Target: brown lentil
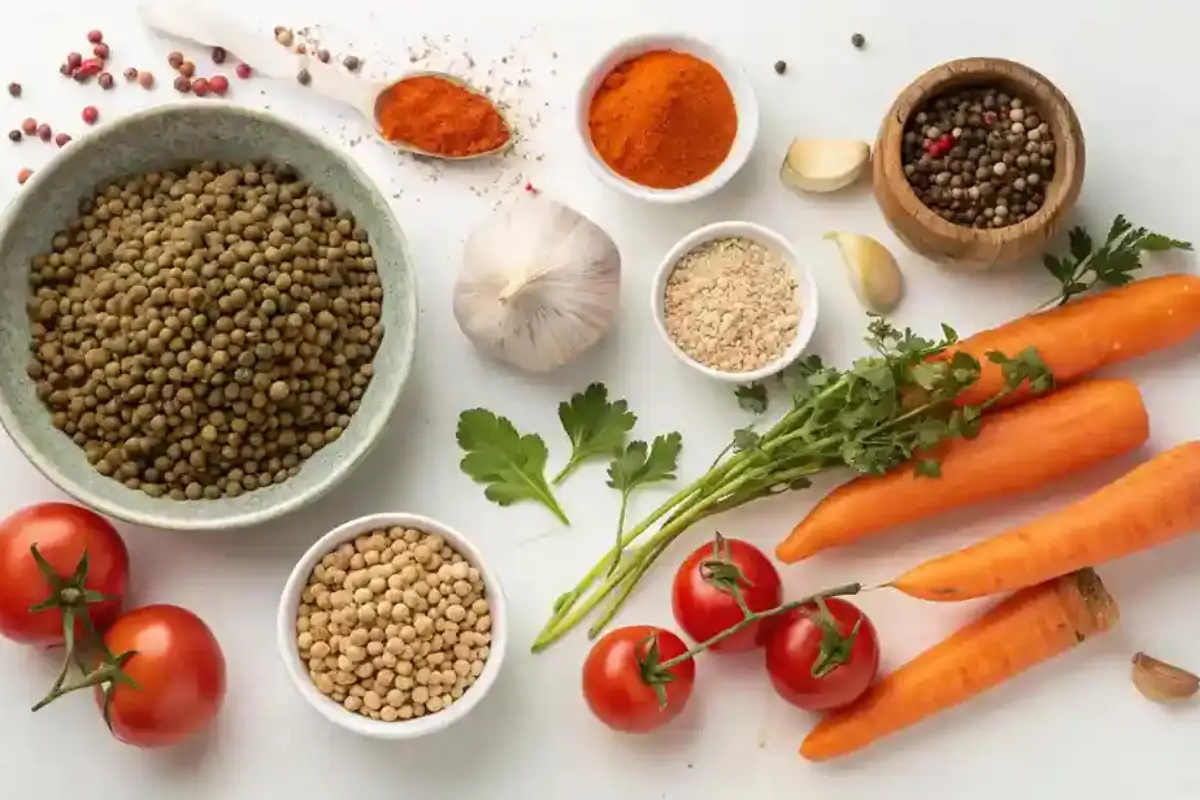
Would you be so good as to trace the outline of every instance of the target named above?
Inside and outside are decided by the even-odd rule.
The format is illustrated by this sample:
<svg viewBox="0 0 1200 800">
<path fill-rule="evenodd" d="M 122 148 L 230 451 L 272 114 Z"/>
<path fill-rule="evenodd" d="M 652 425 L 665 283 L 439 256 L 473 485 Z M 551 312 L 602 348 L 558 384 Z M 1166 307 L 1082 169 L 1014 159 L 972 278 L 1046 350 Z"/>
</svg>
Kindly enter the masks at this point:
<svg viewBox="0 0 1200 800">
<path fill-rule="evenodd" d="M 665 323 L 669 336 L 689 357 L 708 367 L 725 372 L 745 372 L 758 369 L 780 357 L 795 339 L 800 312 L 793 275 L 781 257 L 770 249 L 744 238 L 728 238 L 707 243 L 691 251 L 680 260 L 667 280 L 664 302 Z"/>
<path fill-rule="evenodd" d="M 996 88 L 970 87 L 939 96 L 918 110 L 906 127 L 902 145 L 902 163 L 908 181 L 922 203 L 951 223 L 978 228 L 997 228 L 1021 222 L 1036 213 L 1045 202 L 1046 190 L 1055 173 L 1055 146 L 1049 125 L 1027 100 Z"/>
<path fill-rule="evenodd" d="M 97 471 L 153 496 L 182 500 L 235 496 L 295 476 L 304 460 L 344 434 L 372 377 L 372 359 L 382 338 L 380 279 L 366 234 L 308 183 L 289 170 L 266 163 L 203 163 L 131 177 L 104 185 L 53 238 L 50 250 L 32 259 L 29 310 L 32 327 L 30 377 L 55 426 L 80 447 Z"/>
<path fill-rule="evenodd" d="M 402 721 L 443 711 L 463 696 L 481 676 L 490 655 L 492 620 L 486 587 L 480 572 L 440 536 L 394 526 L 365 533 L 325 555 L 310 575 L 297 613 L 296 640 L 302 663 L 317 690 L 349 711 L 385 722 Z"/>
</svg>

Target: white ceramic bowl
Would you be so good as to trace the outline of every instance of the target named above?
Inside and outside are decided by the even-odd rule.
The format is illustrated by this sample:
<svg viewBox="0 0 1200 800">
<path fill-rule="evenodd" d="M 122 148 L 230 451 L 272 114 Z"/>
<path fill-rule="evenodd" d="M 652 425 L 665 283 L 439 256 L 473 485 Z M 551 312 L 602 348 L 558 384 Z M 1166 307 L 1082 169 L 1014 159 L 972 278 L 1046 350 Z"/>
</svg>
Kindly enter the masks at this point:
<svg viewBox="0 0 1200 800">
<path fill-rule="evenodd" d="M 575 111 L 576 125 L 589 165 L 596 176 L 610 187 L 642 200 L 661 203 L 687 203 L 710 195 L 726 184 L 745 164 L 753 148 L 759 132 L 759 109 L 751 81 L 745 72 L 715 47 L 697 39 L 677 34 L 650 34 L 624 40 L 605 52 L 588 73 L 579 92 Z M 589 133 L 588 116 L 593 96 L 609 72 L 621 63 L 649 52 L 667 50 L 691 54 L 713 65 L 725 79 L 733 95 L 738 118 L 738 130 L 730 152 L 723 163 L 713 173 L 696 183 L 676 189 L 657 189 L 643 186 L 627 179 L 613 171 L 596 152 Z"/>
<path fill-rule="evenodd" d="M 817 286 L 811 270 L 803 264 L 789 241 L 779 234 L 758 224 L 742 221 L 725 221 L 711 224 L 696 230 L 682 238 L 668 253 L 659 267 L 652 285 L 651 307 L 656 326 L 674 355 L 681 361 L 709 377 L 731 383 L 745 383 L 763 379 L 779 372 L 798 358 L 808 346 L 815 331 L 819 310 Z M 780 357 L 756 370 L 745 372 L 725 372 L 703 365 L 684 352 L 674 341 L 668 332 L 665 321 L 665 291 L 668 280 L 678 262 L 691 251 L 709 242 L 727 238 L 745 238 L 779 253 L 792 271 L 796 284 L 796 291 L 800 306 L 800 316 L 795 339 Z"/>
<path fill-rule="evenodd" d="M 277 618 L 277 645 L 286 670 L 295 688 L 308 703 L 330 722 L 355 733 L 372 738 L 391 740 L 414 739 L 443 730 L 469 714 L 492 688 L 503 664 L 507 643 L 506 601 L 500 583 L 479 552 L 462 533 L 434 520 L 410 513 L 378 513 L 351 520 L 324 535 L 307 551 L 294 568 L 282 593 Z M 371 530 L 399 526 L 441 536 L 474 567 L 479 570 L 486 588 L 492 621 L 490 653 L 482 673 L 461 698 L 442 711 L 410 720 L 389 722 L 375 720 L 344 709 L 340 704 L 321 694 L 312 682 L 301 659 L 297 643 L 296 620 L 302 592 L 312 571 L 325 555 L 343 543 Z"/>
</svg>

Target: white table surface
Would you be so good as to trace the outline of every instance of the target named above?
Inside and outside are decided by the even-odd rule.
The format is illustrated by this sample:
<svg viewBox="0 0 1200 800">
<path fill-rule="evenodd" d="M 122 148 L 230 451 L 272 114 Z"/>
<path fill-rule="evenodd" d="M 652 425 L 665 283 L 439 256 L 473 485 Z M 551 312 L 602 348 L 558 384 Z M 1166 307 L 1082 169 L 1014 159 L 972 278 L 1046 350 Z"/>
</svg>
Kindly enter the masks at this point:
<svg viewBox="0 0 1200 800">
<path fill-rule="evenodd" d="M 587 646 L 581 631 L 539 657 L 526 651 L 557 595 L 571 586 L 608 543 L 618 504 L 597 463 L 581 471 L 560 494 L 576 525 L 562 530 L 537 505 L 498 509 L 459 470 L 453 430 L 459 410 L 483 404 L 546 437 L 554 463 L 566 456 L 554 406 L 594 379 L 629 399 L 644 436 L 679 428 L 685 439 L 682 474 L 694 478 L 745 417 L 728 392 L 674 362 L 652 327 L 647 293 L 653 269 L 677 237 L 706 222 L 739 217 L 770 225 L 790 237 L 817 273 L 824 308 L 814 350 L 842 364 L 858 353 L 863 321 L 833 247 L 819 236 L 833 227 L 874 234 L 898 252 L 910 289 L 897 320 L 934 333 L 943 320 L 967 333 L 1023 313 L 1055 289 L 1040 268 L 993 278 L 949 274 L 898 247 L 865 190 L 809 201 L 785 192 L 775 177 L 781 154 L 792 136 L 872 138 L 893 95 L 927 66 L 962 55 L 1003 55 L 1048 73 L 1073 101 L 1088 137 L 1088 173 L 1079 217 L 1099 229 L 1117 212 L 1172 235 L 1200 240 L 1192 188 L 1200 183 L 1200 161 L 1193 157 L 1200 114 L 1193 81 L 1195 5 L 1168 1 L 1064 3 L 1022 0 L 987 5 L 946 0 L 801 3 L 769 0 L 737 3 L 611 0 L 594 7 L 548 0 L 373 3 L 261 0 L 236 4 L 262 26 L 323 24 L 323 38 L 337 52 L 352 46 L 375 75 L 405 68 L 411 48 L 472 55 L 480 79 L 530 84 L 507 89 L 529 134 L 528 157 L 500 170 L 433 170 L 396 156 L 369 138 L 366 125 L 284 83 L 235 81 L 231 99 L 284 114 L 345 144 L 395 203 L 419 271 L 421 317 L 415 372 L 392 424 L 374 454 L 345 485 L 306 511 L 257 530 L 193 536 L 122 527 L 132 552 L 134 602 L 178 602 L 206 618 L 225 647 L 229 668 L 228 703 L 214 731 L 173 751 L 139 751 L 111 740 L 88 697 L 72 697 L 32 716 L 26 710 L 51 682 L 55 666 L 42 655 L 0 642 L 0 763 L 5 797 L 236 800 L 323 796 L 386 797 L 691 800 L 734 796 L 851 798 L 1152 796 L 1165 800 L 1200 797 L 1194 758 L 1200 711 L 1169 713 L 1142 700 L 1128 682 L 1128 659 L 1137 648 L 1196 667 L 1200 654 L 1193 610 L 1200 606 L 1200 540 L 1192 539 L 1101 569 L 1124 614 L 1118 631 L 844 763 L 821 767 L 799 761 L 795 750 L 813 720 L 775 698 L 756 660 L 701 659 L 694 703 L 668 730 L 638 739 L 613 734 L 590 718 L 580 695 L 579 670 Z M 321 532 L 353 516 L 392 508 L 421 511 L 472 533 L 508 587 L 513 643 L 502 679 L 475 715 L 441 736 L 409 744 L 374 743 L 334 729 L 302 702 L 285 679 L 273 639 L 277 595 L 294 561 Z M 568 111 L 583 70 L 618 37 L 656 29 L 683 29 L 727 49 L 752 75 L 763 111 L 760 143 L 746 170 L 718 196 L 686 208 L 648 207 L 609 192 L 587 174 Z M 615 334 L 579 363 L 548 377 L 527 377 L 480 359 L 455 327 L 449 298 L 466 232 L 528 181 L 590 215 L 610 231 L 624 254 L 623 306 Z M 15 1 L 1 4 L 0 84 L 19 79 L 26 90 L 18 102 L 0 92 L 1 130 L 30 114 L 78 135 L 80 108 L 96 102 L 105 118 L 174 98 L 164 57 L 170 47 L 137 27 L 132 2 Z M 887 579 L 900 568 L 1078 496 L 1128 468 L 1131 458 L 1021 502 L 958 515 L 783 571 L 793 594 L 850 579 Z M 647 579 L 619 621 L 670 624 L 668 580 L 679 558 L 714 530 L 771 545 L 831 486 L 829 482 L 698 526 Z M 1198 341 L 1120 371 L 1141 381 L 1153 418 L 1153 451 L 1200 435 Z M 939 607 L 881 594 L 861 599 L 882 632 L 885 668 L 896 666 L 958 625 L 974 605 Z M 113 50 L 119 87 L 110 94 L 62 80 L 56 67 L 93 26 L 102 28 Z M 0 435 L 0 514 L 61 495 Z M 13 176 L 54 156 L 52 146 L 0 144 L 0 201 L 19 191 Z M 161 86 L 154 94 L 125 86 L 118 71 L 129 65 L 153 68 Z M 632 513 L 649 510 L 656 498 L 642 494 Z M 868 37 L 863 52 L 848 43 L 856 30 Z"/>
</svg>

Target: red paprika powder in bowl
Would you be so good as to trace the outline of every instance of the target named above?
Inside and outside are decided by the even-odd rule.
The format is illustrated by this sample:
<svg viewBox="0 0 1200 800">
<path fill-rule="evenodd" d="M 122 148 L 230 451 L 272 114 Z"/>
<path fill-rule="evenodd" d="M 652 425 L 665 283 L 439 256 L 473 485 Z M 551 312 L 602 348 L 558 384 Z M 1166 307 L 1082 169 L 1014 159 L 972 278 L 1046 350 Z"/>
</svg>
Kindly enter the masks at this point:
<svg viewBox="0 0 1200 800">
<path fill-rule="evenodd" d="M 591 168 L 603 182 L 632 196 L 653 202 L 682 203 L 705 197 L 723 186 L 745 165 L 760 127 L 757 103 L 749 77 L 712 46 L 683 35 L 646 35 L 623 41 L 604 54 L 588 74 L 581 89 L 576 110 L 577 127 Z"/>
</svg>

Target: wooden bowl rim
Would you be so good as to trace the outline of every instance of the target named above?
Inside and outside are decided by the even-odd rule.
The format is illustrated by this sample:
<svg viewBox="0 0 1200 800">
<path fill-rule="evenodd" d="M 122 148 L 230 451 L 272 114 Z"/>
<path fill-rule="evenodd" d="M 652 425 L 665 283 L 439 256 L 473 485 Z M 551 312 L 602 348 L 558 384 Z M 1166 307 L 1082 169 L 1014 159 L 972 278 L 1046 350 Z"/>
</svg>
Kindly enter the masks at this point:
<svg viewBox="0 0 1200 800">
<path fill-rule="evenodd" d="M 1083 165 L 1084 143 L 1078 119 L 1070 102 L 1058 87 L 1043 74 L 1019 62 L 997 57 L 968 57 L 945 62 L 929 69 L 906 86 L 890 107 L 879 134 L 876 149 L 884 178 L 904 212 L 934 235 L 960 241 L 969 246 L 997 247 L 1036 233 L 1051 223 L 1069 202 Z M 1018 223 L 998 229 L 981 229 L 948 222 L 921 201 L 903 173 L 901 147 L 905 125 L 920 103 L 953 86 L 971 85 L 976 77 L 980 84 L 1018 85 L 1022 93 L 1038 104 L 1043 120 L 1051 123 L 1056 149 L 1055 174 L 1048 187 L 1046 200 L 1034 215 Z"/>
</svg>

